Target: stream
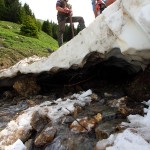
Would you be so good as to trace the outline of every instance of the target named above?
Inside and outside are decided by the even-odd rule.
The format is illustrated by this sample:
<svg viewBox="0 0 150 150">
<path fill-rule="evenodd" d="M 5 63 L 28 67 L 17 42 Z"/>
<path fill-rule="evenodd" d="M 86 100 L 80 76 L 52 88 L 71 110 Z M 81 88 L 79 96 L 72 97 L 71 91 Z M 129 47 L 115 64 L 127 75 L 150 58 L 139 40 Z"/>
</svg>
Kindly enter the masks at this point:
<svg viewBox="0 0 150 150">
<path fill-rule="evenodd" d="M 116 101 L 121 99 L 125 99 L 125 94 L 123 90 L 118 86 L 114 86 L 113 89 L 110 85 L 108 89 L 104 88 L 103 90 L 98 88 L 94 90 L 94 99 L 91 103 L 84 106 L 78 111 L 65 116 L 60 118 L 58 122 L 53 125 L 57 131 L 53 139 L 50 143 L 41 144 L 43 140 L 41 137 L 39 144 L 35 144 L 35 140 L 39 133 L 33 130 L 32 133 L 24 143 L 28 150 L 93 150 L 97 141 L 110 137 L 108 136 L 113 133 L 118 132 L 117 127 L 121 122 L 127 121 L 125 117 L 118 113 L 117 103 L 115 107 L 114 104 L 110 103 L 112 101 Z M 0 101 L 0 132 L 7 126 L 7 123 L 16 118 L 25 110 L 29 108 L 40 104 L 46 101 L 53 101 L 55 97 L 53 92 L 52 94 L 46 95 L 40 95 L 29 97 L 30 98 L 18 97 L 9 98 L 3 97 Z M 91 119 L 98 114 L 102 114 L 102 119 L 98 122 L 97 122 L 91 130 L 87 132 L 73 132 L 70 127 L 73 121 L 77 121 L 78 118 L 87 118 Z M 46 127 L 43 121 L 39 123 Z M 87 128 L 80 124 L 81 128 Z"/>
</svg>

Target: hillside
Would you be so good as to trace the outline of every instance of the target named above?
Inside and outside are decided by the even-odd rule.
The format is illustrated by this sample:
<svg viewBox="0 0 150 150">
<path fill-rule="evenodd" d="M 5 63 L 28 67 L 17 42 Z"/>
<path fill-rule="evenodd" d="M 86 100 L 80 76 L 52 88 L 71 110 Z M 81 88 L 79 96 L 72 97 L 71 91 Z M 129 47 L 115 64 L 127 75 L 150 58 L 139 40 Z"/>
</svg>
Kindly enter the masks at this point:
<svg viewBox="0 0 150 150">
<path fill-rule="evenodd" d="M 14 64 L 20 60 L 24 58 L 29 57 L 34 55 L 41 56 L 48 56 L 49 54 L 47 50 L 47 48 L 51 48 L 52 50 L 56 50 L 58 47 L 57 41 L 52 38 L 45 33 L 41 31 L 38 33 L 39 39 L 23 36 L 19 34 L 21 25 L 10 22 L 2 21 L 0 21 L 0 69 L 6 68 Z"/>
</svg>

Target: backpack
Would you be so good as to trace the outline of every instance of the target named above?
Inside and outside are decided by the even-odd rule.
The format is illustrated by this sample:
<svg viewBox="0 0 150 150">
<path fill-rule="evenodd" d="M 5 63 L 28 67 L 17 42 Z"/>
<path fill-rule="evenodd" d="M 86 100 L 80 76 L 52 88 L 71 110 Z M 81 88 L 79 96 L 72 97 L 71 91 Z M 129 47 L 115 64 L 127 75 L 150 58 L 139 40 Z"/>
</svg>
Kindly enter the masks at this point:
<svg viewBox="0 0 150 150">
<path fill-rule="evenodd" d="M 103 0 L 97 0 L 96 2 L 96 6 L 95 7 L 97 15 L 101 14 L 102 12 L 106 7 L 105 1 L 104 3 Z"/>
</svg>

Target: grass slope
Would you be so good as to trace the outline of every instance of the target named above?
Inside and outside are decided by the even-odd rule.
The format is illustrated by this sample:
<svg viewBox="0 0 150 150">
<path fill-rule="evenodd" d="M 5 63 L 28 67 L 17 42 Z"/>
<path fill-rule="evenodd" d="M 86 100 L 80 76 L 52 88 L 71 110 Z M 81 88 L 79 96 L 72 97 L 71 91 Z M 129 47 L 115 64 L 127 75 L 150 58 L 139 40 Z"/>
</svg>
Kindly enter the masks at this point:
<svg viewBox="0 0 150 150">
<path fill-rule="evenodd" d="M 20 27 L 22 27 L 18 24 L 17 24 L 10 22 L 0 21 L 0 69 L 1 69 L 9 67 L 17 62 L 22 59 L 28 57 L 35 55 L 40 56 L 48 56 L 49 54 L 47 50 L 47 48 L 52 48 L 50 49 L 54 50 L 58 49 L 58 45 L 56 40 L 49 36 L 45 33 L 41 31 L 38 35 L 39 37 L 38 39 L 34 38 L 32 38 L 20 35 Z"/>
</svg>

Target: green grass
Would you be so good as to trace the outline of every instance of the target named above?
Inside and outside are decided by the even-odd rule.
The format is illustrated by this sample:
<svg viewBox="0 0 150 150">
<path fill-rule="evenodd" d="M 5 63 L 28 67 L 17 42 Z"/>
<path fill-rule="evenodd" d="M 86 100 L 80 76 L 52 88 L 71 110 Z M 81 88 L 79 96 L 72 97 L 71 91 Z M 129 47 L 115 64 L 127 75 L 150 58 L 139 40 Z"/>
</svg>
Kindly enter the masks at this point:
<svg viewBox="0 0 150 150">
<path fill-rule="evenodd" d="M 41 31 L 40 31 L 38 35 L 39 37 L 38 39 L 34 38 L 32 38 L 20 35 L 20 27 L 22 27 L 18 24 L 17 24 L 10 22 L 0 21 L 0 69 L 8 67 L 14 64 L 20 60 L 24 58 L 29 57 L 35 55 L 42 57 L 43 56 L 48 56 L 49 54 L 47 50 L 47 48 L 50 48 L 55 51 L 56 49 L 57 51 L 58 47 L 57 41 L 45 33 Z"/>
</svg>

